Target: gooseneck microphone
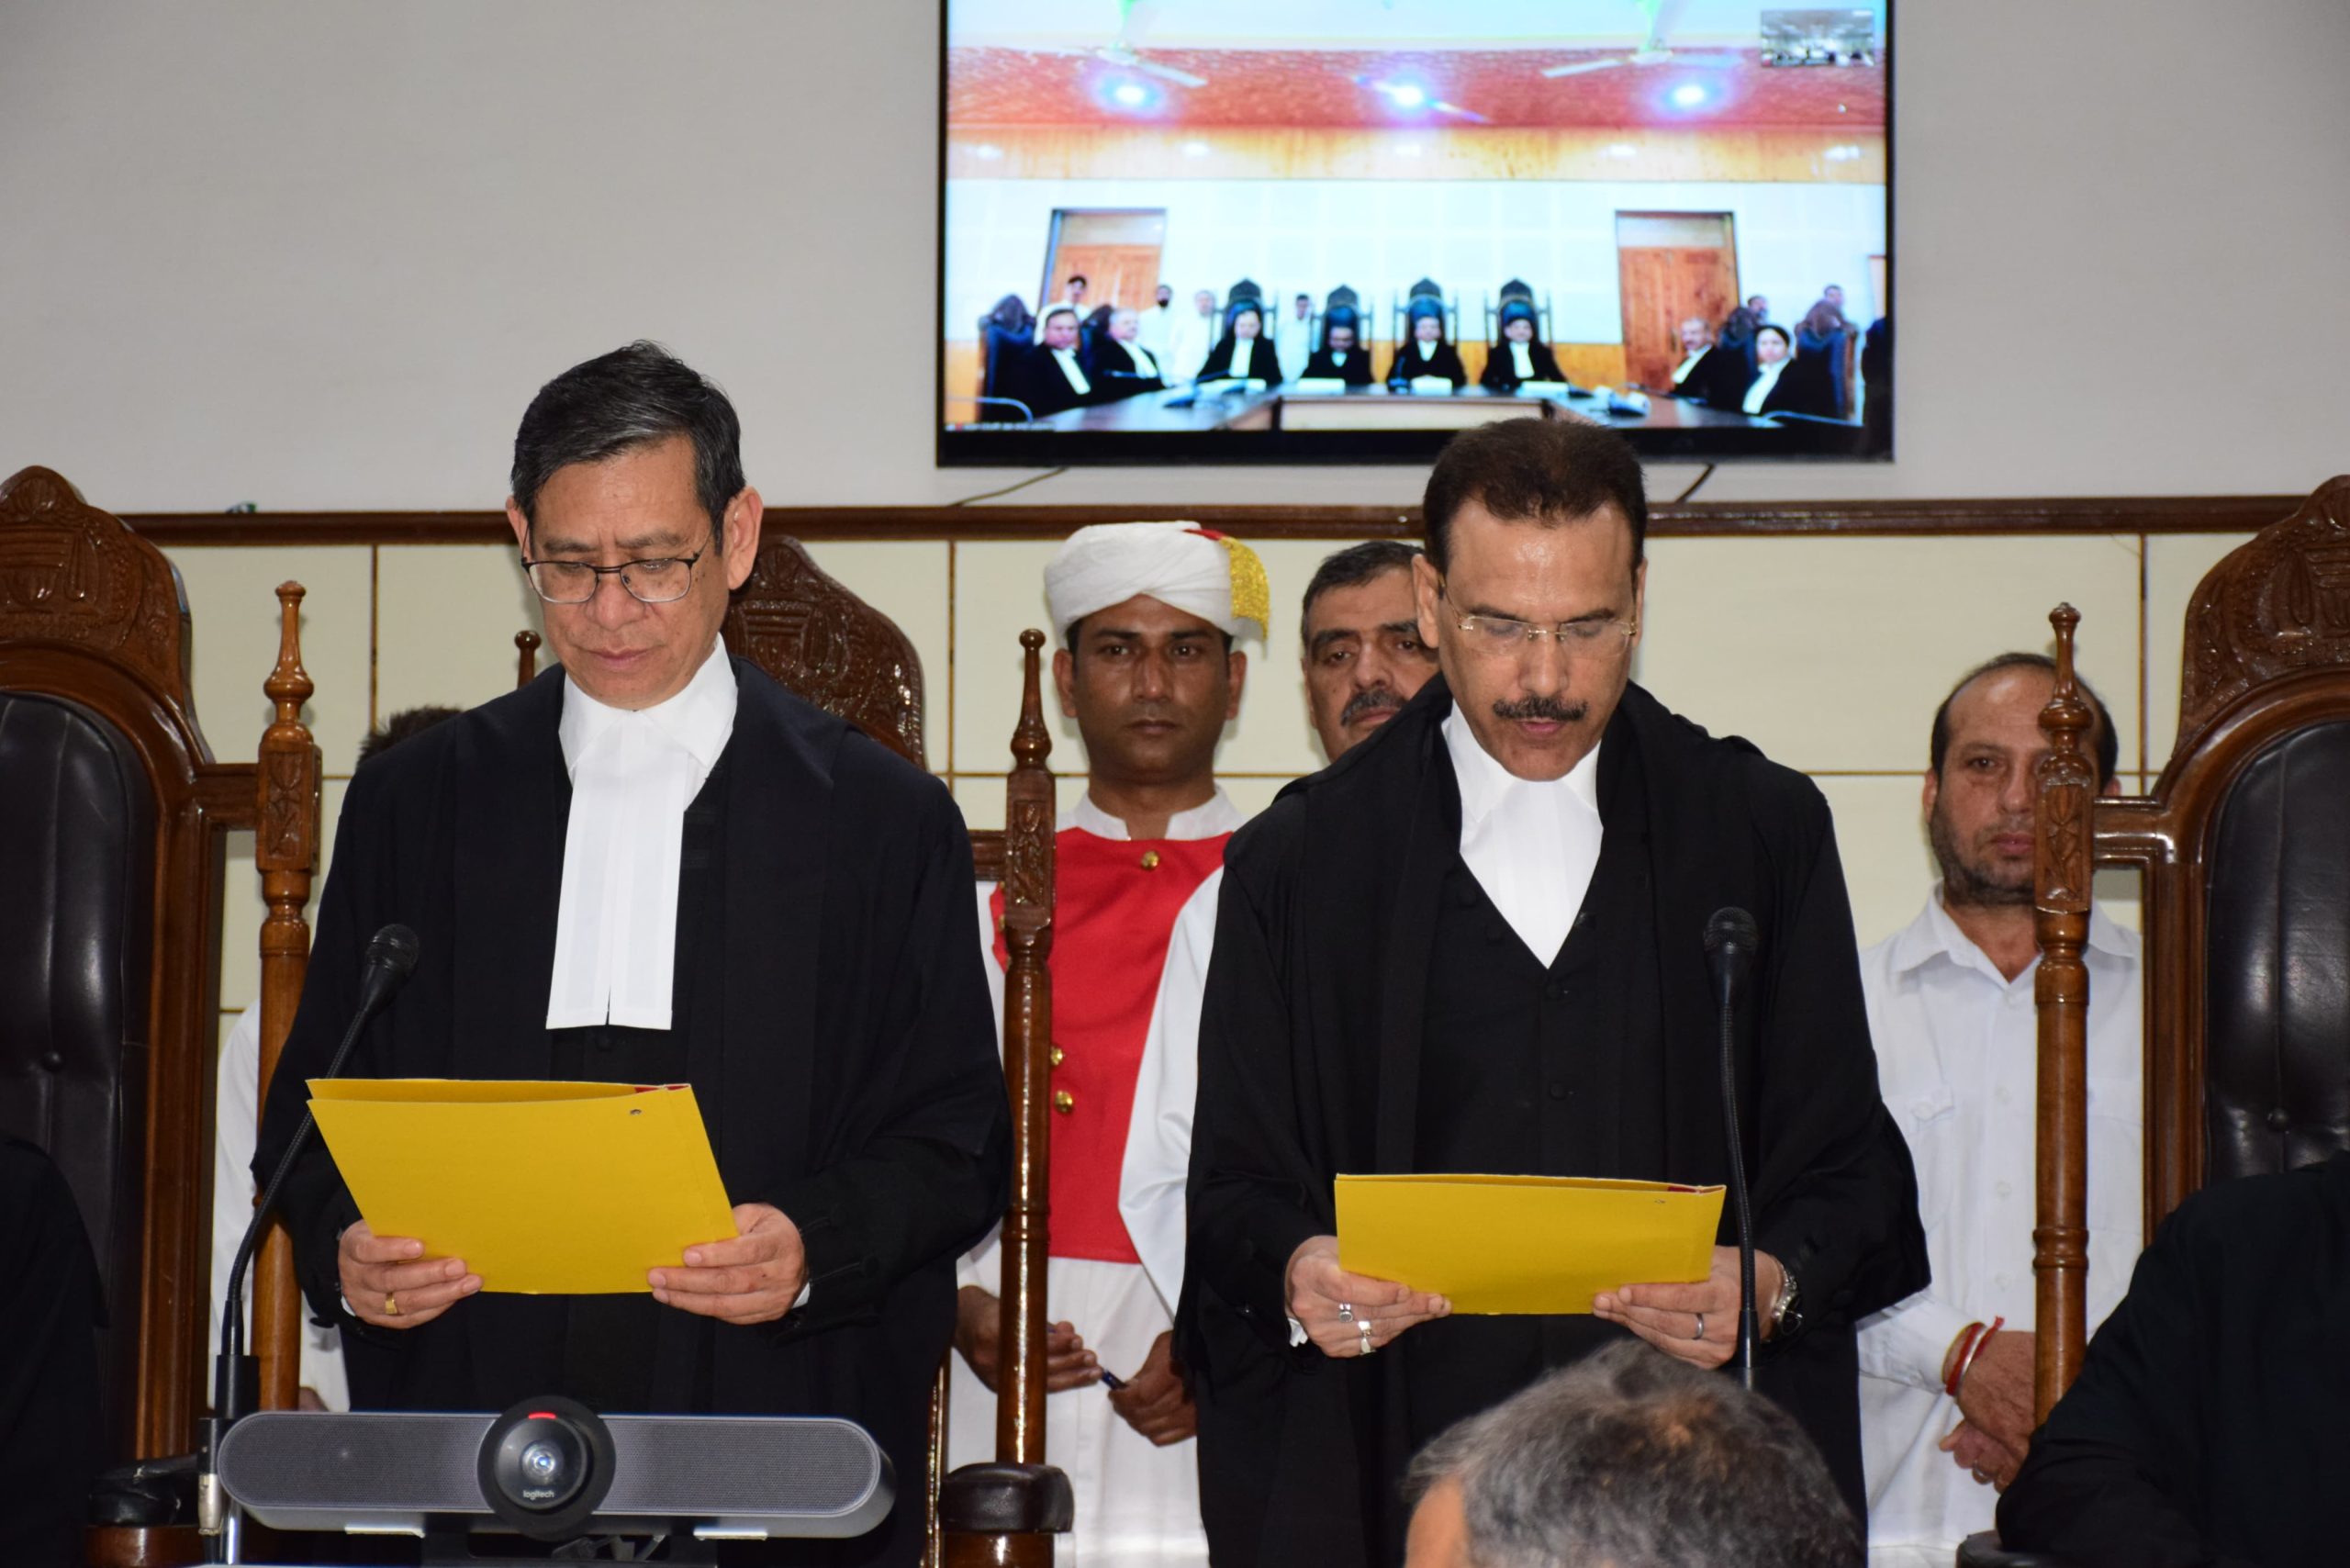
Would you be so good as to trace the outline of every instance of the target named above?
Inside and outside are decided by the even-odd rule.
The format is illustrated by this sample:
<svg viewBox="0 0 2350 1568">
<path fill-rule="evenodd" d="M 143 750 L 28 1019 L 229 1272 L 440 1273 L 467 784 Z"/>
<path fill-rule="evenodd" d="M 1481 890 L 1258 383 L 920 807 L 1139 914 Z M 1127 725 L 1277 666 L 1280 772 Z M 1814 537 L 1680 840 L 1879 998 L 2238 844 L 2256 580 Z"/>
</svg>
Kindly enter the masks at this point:
<svg viewBox="0 0 2350 1568">
<path fill-rule="evenodd" d="M 1754 1358 L 1759 1331 L 1751 1211 L 1738 1114 L 1738 1092 L 1734 1051 L 1734 1023 L 1739 992 L 1751 969 L 1759 946 L 1759 935 L 1753 918 L 1743 909 L 1726 906 L 1709 918 L 1703 938 L 1719 1014 L 1722 1114 L 1729 1157 L 1729 1182 L 1738 1236 L 1742 1305 L 1740 1312 L 1738 1354 L 1743 1385 L 1751 1391 L 1754 1383 Z"/>
<path fill-rule="evenodd" d="M 224 1510 L 218 1484 L 216 1457 L 219 1438 L 256 1401 L 258 1368 L 245 1351 L 244 1286 L 251 1261 L 282 1186 L 314 1128 L 314 1117 L 307 1111 L 265 1185 L 234 1257 L 223 1306 L 220 1346 L 216 1361 L 213 1415 L 203 1426 L 203 1447 L 198 1468 L 198 1519 L 203 1535 L 218 1538 L 223 1527 Z M 386 1006 L 417 965 L 420 945 L 414 932 L 406 925 L 392 923 L 376 932 L 366 948 L 356 1009 L 323 1078 L 339 1078 L 364 1027 Z"/>
</svg>

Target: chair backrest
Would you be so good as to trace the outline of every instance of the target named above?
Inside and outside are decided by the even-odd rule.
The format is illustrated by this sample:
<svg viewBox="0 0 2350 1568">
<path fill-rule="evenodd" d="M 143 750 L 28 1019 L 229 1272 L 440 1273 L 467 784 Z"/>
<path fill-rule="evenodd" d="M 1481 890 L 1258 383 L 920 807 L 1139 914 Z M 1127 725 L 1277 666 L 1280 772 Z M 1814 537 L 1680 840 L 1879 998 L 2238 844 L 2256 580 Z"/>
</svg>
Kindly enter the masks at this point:
<svg viewBox="0 0 2350 1568">
<path fill-rule="evenodd" d="M 1023 632 L 1024 689 L 1013 740 L 1004 830 L 971 833 L 975 875 L 1003 886 L 1006 948 L 1004 1064 L 1013 1121 L 1013 1197 L 1002 1228 L 1002 1343 L 1007 1348 L 998 1383 L 998 1461 L 1027 1471 L 1013 1482 L 1058 1483 L 1045 1465 L 1045 1369 L 1051 1023 L 1049 958 L 1053 919 L 1056 807 L 1041 691 L 1042 632 Z M 846 720 L 916 765 L 923 767 L 922 670 L 912 643 L 893 622 L 821 570 L 795 539 L 772 533 L 762 540 L 755 572 L 735 597 L 723 627 L 728 646 L 814 704 Z M 1013 1544 L 1026 1531 L 942 1521 L 936 1506 L 946 1473 L 946 1369 L 942 1364 L 932 1395 L 928 1563 L 943 1560 L 942 1530 L 961 1535 L 956 1556 L 993 1562 L 1026 1561 L 1038 1543 Z"/>
<path fill-rule="evenodd" d="M 1228 292 L 1224 308 L 1228 312 L 1232 306 L 1245 300 L 1255 303 L 1261 308 L 1264 301 L 1263 291 L 1260 286 L 1251 279 L 1244 277 L 1234 284 Z"/>
<path fill-rule="evenodd" d="M 2075 610 L 2056 610 L 2059 682 L 2042 722 L 2053 746 L 2040 777 L 2036 834 L 2041 969 L 2038 1248 L 2039 1398 L 2043 1415 L 2077 1372 L 2084 1338 L 2087 973 L 2081 958 L 2095 865 L 2135 866 L 2145 879 L 2145 1233 L 2206 1182 L 2308 1164 L 2350 1146 L 2350 478 L 2334 478 L 2293 514 L 2232 552 L 2204 577 L 2187 610 L 2177 743 L 2148 796 L 2098 798 L 2086 748 L 2090 717 L 2073 676 Z"/>
<path fill-rule="evenodd" d="M 71 873 L 40 891 L 14 881 L 0 925 L 0 1076 L 6 1128 L 47 1147 L 67 1173 L 106 1274 L 110 1462 L 187 1451 L 205 1397 L 214 1064 L 218 1047 L 222 833 L 253 829 L 269 915 L 261 935 L 263 1074 L 273 1066 L 299 992 L 308 955 L 307 903 L 318 837 L 319 759 L 298 714 L 312 688 L 298 661 L 298 585 L 280 588 L 280 661 L 263 685 L 277 709 L 254 763 L 216 763 L 196 719 L 188 677 L 189 620 L 176 574 L 162 554 L 50 470 L 31 467 L 0 486 L 0 814 L 9 818 L 0 857 L 48 844 Z M 254 1340 L 263 1352 L 263 1402 L 289 1407 L 295 1399 L 299 1310 L 282 1231 L 256 1277 Z M 34 974 L 21 960 L 41 944 L 98 958 L 102 971 L 76 980 Z"/>
</svg>

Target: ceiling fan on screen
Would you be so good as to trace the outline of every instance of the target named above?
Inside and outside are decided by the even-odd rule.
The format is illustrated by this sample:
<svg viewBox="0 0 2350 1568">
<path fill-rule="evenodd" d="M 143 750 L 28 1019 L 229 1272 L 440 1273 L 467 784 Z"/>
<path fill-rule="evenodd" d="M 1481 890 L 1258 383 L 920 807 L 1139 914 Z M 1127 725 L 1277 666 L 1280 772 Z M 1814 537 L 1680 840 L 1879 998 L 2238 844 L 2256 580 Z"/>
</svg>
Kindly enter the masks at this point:
<svg viewBox="0 0 2350 1568">
<path fill-rule="evenodd" d="M 1730 69 L 1746 62 L 1743 54 L 1719 52 L 1698 54 L 1673 51 L 1668 41 L 1685 6 L 1685 0 L 1633 0 L 1636 6 L 1648 24 L 1642 42 L 1628 55 L 1563 63 L 1541 69 L 1540 76 L 1555 79 L 1625 66 L 1651 66 L 1670 63 L 1704 69 Z"/>
<path fill-rule="evenodd" d="M 1121 0 L 1121 21 L 1116 34 L 1105 43 L 1089 48 L 1037 48 L 1032 52 L 1100 60 L 1117 67 L 1153 76 L 1185 87 L 1197 88 L 1207 84 L 1206 77 L 1150 60 L 1140 52 L 1140 47 L 1160 11 L 1164 0 Z"/>
</svg>

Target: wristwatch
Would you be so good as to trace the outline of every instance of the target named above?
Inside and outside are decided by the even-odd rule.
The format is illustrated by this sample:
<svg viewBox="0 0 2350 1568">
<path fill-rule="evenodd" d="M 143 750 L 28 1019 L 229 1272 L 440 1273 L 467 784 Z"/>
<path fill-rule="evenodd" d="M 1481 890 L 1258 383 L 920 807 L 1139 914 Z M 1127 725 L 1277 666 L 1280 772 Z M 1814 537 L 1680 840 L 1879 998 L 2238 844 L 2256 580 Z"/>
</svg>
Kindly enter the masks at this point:
<svg viewBox="0 0 2350 1568">
<path fill-rule="evenodd" d="M 1800 1334 L 1805 1327 L 1805 1318 L 1796 1277 L 1783 1265 L 1781 1285 L 1769 1313 L 1773 1339 L 1784 1342 Z"/>
</svg>

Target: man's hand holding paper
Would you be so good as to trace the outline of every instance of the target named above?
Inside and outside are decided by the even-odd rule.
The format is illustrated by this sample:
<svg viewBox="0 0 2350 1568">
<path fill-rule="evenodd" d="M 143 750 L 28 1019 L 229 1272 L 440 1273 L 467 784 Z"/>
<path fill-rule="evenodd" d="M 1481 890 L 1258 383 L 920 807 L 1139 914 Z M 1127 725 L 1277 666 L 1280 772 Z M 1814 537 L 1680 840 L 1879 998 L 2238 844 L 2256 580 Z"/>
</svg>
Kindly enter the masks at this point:
<svg viewBox="0 0 2350 1568">
<path fill-rule="evenodd" d="M 1632 1284 L 1595 1298 L 1593 1310 L 1602 1319 L 1620 1325 L 1673 1356 L 1708 1371 L 1725 1363 L 1736 1350 L 1740 1305 L 1739 1253 L 1735 1248 L 1716 1247 L 1707 1278 L 1695 1282 Z M 1756 1286 L 1759 1304 L 1776 1300 L 1785 1272 L 1771 1254 L 1756 1253 Z M 1772 1327 L 1769 1312 L 1762 1311 L 1760 1332 L 1768 1339 Z"/>
<path fill-rule="evenodd" d="M 1326 1356 L 1357 1357 L 1384 1346 L 1408 1328 L 1450 1313 L 1450 1305 L 1443 1297 L 1393 1282 L 1348 1271 L 1338 1263 L 1338 1238 L 1328 1235 L 1309 1238 L 1293 1251 L 1287 1269 L 1287 1310 Z"/>
<path fill-rule="evenodd" d="M 481 1289 L 481 1278 L 469 1272 L 462 1258 L 426 1258 L 424 1243 L 412 1238 L 375 1236 L 364 1219 L 343 1229 L 339 1240 L 339 1273 L 342 1293 L 353 1316 L 376 1327 L 409 1329 L 438 1317 L 457 1301 Z"/>
<path fill-rule="evenodd" d="M 769 1204 L 737 1204 L 732 1212 L 738 1236 L 690 1247 L 683 1253 L 684 1266 L 652 1270 L 648 1278 L 655 1301 L 682 1310 L 740 1326 L 777 1320 L 791 1310 L 806 1282 L 806 1259 L 800 1233 L 792 1220 Z"/>
</svg>

